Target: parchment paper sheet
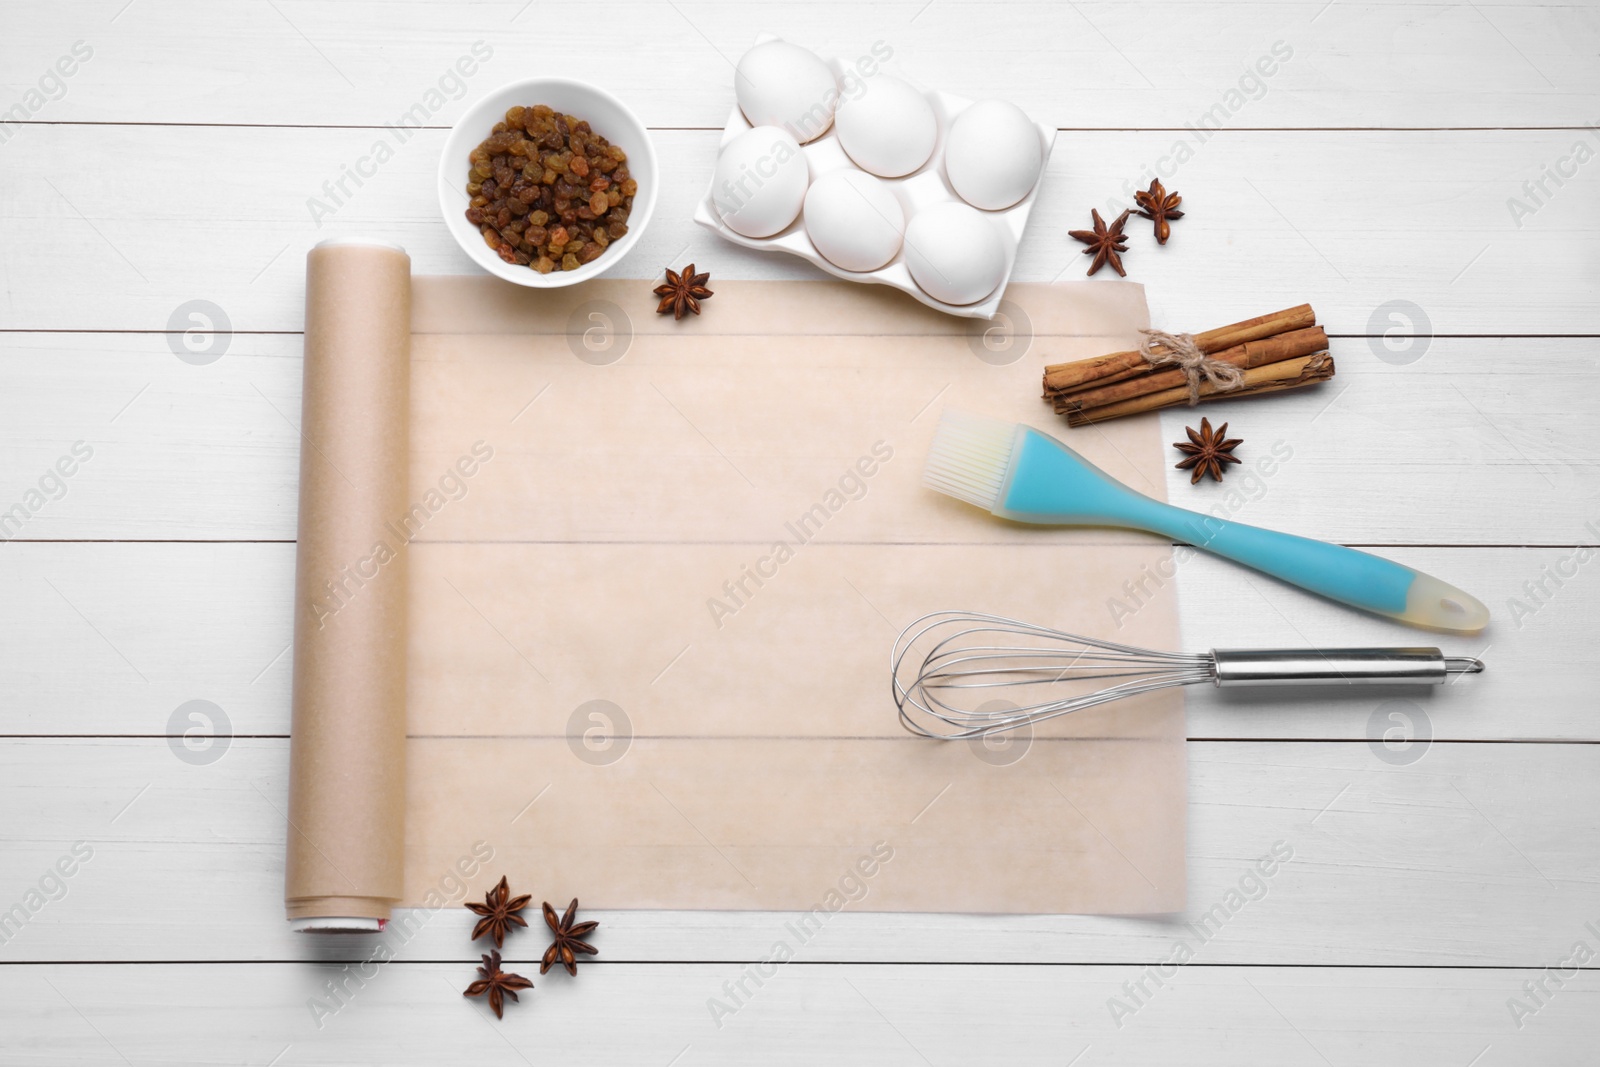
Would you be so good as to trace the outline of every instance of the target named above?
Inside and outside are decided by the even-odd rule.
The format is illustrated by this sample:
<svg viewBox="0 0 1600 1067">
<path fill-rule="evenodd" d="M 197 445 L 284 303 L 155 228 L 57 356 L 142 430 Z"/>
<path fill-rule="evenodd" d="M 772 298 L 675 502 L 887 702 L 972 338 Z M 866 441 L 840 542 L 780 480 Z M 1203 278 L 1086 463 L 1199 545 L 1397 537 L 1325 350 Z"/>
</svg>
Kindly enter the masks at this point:
<svg viewBox="0 0 1600 1067">
<path fill-rule="evenodd" d="M 1124 284 L 1012 285 L 1003 311 L 1020 342 L 938 314 L 885 289 L 826 282 L 718 283 L 700 318 L 656 317 L 648 283 L 606 280 L 569 290 L 520 291 L 490 278 L 414 278 L 408 519 L 409 603 L 405 904 L 418 904 L 485 842 L 494 849 L 493 875 L 552 900 L 578 895 L 591 907 L 814 909 L 1146 913 L 1179 910 L 1184 902 L 1185 777 L 1181 694 L 1166 692 L 1068 717 L 1008 743 L 938 743 L 904 733 L 889 697 L 888 654 L 895 633 L 919 614 L 948 607 L 988 611 L 1155 647 L 1178 647 L 1171 583 L 1117 629 L 1106 602 L 1167 560 L 1168 547 L 1135 533 L 1016 527 L 920 487 L 921 470 L 940 408 L 956 405 L 1066 433 L 1036 398 L 1042 364 L 1131 346 L 1146 318 L 1141 288 Z M 1164 453 L 1152 419 L 1070 432 L 1072 444 L 1114 476 L 1161 496 Z"/>
</svg>

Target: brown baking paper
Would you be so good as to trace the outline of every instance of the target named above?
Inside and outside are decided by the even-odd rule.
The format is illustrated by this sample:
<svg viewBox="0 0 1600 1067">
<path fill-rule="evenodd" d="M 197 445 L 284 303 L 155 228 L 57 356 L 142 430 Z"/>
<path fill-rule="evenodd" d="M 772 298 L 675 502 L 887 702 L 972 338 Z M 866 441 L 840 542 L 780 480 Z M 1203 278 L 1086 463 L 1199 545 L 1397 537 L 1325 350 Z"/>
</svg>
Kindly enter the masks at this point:
<svg viewBox="0 0 1600 1067">
<path fill-rule="evenodd" d="M 404 841 L 405 696 L 407 621 L 406 544 L 388 533 L 387 523 L 405 508 L 408 472 L 410 260 L 399 248 L 333 241 L 309 252 L 303 380 L 290 787 L 285 902 L 290 920 L 385 919 L 401 894 Z"/>
<path fill-rule="evenodd" d="M 424 904 L 464 858 L 493 850 L 493 874 L 551 899 L 580 895 L 592 907 L 920 910 L 1153 913 L 1182 908 L 1185 804 L 1182 696 L 1170 691 L 1044 723 L 1031 739 L 943 743 L 903 732 L 889 695 L 888 654 L 898 629 L 926 612 L 954 607 L 992 612 L 1158 648 L 1177 647 L 1175 599 L 1167 589 L 1115 624 L 1108 599 L 1132 605 L 1123 584 L 1170 572 L 1167 546 L 1135 533 L 1017 527 L 920 487 L 921 470 L 940 408 L 949 404 L 1060 430 L 1036 398 L 1040 365 L 1130 345 L 1147 319 L 1140 287 L 1115 284 L 1010 287 L 1001 325 L 950 319 L 884 289 L 824 282 L 719 283 L 701 318 L 656 317 L 646 283 L 601 281 L 567 290 L 522 291 L 485 277 L 413 279 L 410 527 L 405 904 Z M 1151 419 L 1072 433 L 1073 447 L 1136 489 L 1162 495 L 1162 449 Z"/>
</svg>

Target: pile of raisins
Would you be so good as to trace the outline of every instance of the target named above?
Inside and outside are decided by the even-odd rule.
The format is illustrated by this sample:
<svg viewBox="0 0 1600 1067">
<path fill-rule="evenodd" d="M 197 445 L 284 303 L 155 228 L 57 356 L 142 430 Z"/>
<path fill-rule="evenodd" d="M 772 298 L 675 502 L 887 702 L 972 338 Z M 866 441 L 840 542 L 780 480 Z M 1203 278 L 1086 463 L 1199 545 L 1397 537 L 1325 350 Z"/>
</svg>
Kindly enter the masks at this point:
<svg viewBox="0 0 1600 1067">
<path fill-rule="evenodd" d="M 629 174 L 626 152 L 592 131 L 590 124 L 542 105 L 510 108 L 488 137 L 470 153 L 468 221 L 479 227 L 487 245 L 508 263 L 529 266 L 540 273 L 573 270 L 600 257 L 611 242 L 627 234 L 627 222 L 638 184 Z"/>
</svg>

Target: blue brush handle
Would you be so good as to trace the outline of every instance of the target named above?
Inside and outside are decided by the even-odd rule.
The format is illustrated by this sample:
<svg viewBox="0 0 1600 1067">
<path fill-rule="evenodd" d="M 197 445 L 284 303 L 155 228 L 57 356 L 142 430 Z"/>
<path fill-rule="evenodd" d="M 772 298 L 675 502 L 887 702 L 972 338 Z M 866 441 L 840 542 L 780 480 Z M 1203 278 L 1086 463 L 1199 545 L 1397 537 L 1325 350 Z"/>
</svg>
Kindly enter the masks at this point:
<svg viewBox="0 0 1600 1067">
<path fill-rule="evenodd" d="M 1475 633 L 1488 623 L 1488 609 L 1469 594 L 1436 578 L 1372 554 L 1313 539 L 1267 530 L 1182 509 L 1137 493 L 1088 463 L 1053 438 L 1027 427 L 1019 427 L 1011 468 L 996 514 L 1028 523 L 1120 525 L 1161 534 L 1258 570 L 1334 600 L 1415 625 L 1455 632 Z"/>
<path fill-rule="evenodd" d="M 1322 541 L 1225 520 L 1148 500 L 1152 508 L 1146 528 L 1250 567 L 1336 601 L 1418 625 L 1453 631 L 1477 632 L 1488 622 L 1487 608 L 1465 592 L 1424 573 L 1370 553 Z"/>
</svg>

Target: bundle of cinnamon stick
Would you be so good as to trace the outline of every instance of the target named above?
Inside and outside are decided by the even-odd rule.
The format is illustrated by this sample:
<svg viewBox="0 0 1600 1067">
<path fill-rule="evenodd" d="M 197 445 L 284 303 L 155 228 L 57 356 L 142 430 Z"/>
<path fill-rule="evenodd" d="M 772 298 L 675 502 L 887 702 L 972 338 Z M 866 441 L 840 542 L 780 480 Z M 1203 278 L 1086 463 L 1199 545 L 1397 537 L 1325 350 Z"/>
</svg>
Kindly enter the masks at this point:
<svg viewBox="0 0 1600 1067">
<path fill-rule="evenodd" d="M 1330 379 L 1335 373 L 1324 330 L 1315 324 L 1315 313 L 1307 304 L 1193 335 L 1195 346 L 1210 359 L 1242 371 L 1242 382 L 1235 388 L 1223 390 L 1202 373 L 1198 380 L 1198 400 L 1248 396 L 1297 388 Z M 1180 367 L 1152 362 L 1137 349 L 1045 367 L 1044 396 L 1072 427 L 1189 403 L 1192 395 L 1187 371 Z M 1158 357 L 1169 353 L 1163 346 L 1154 345 L 1151 353 Z"/>
</svg>

